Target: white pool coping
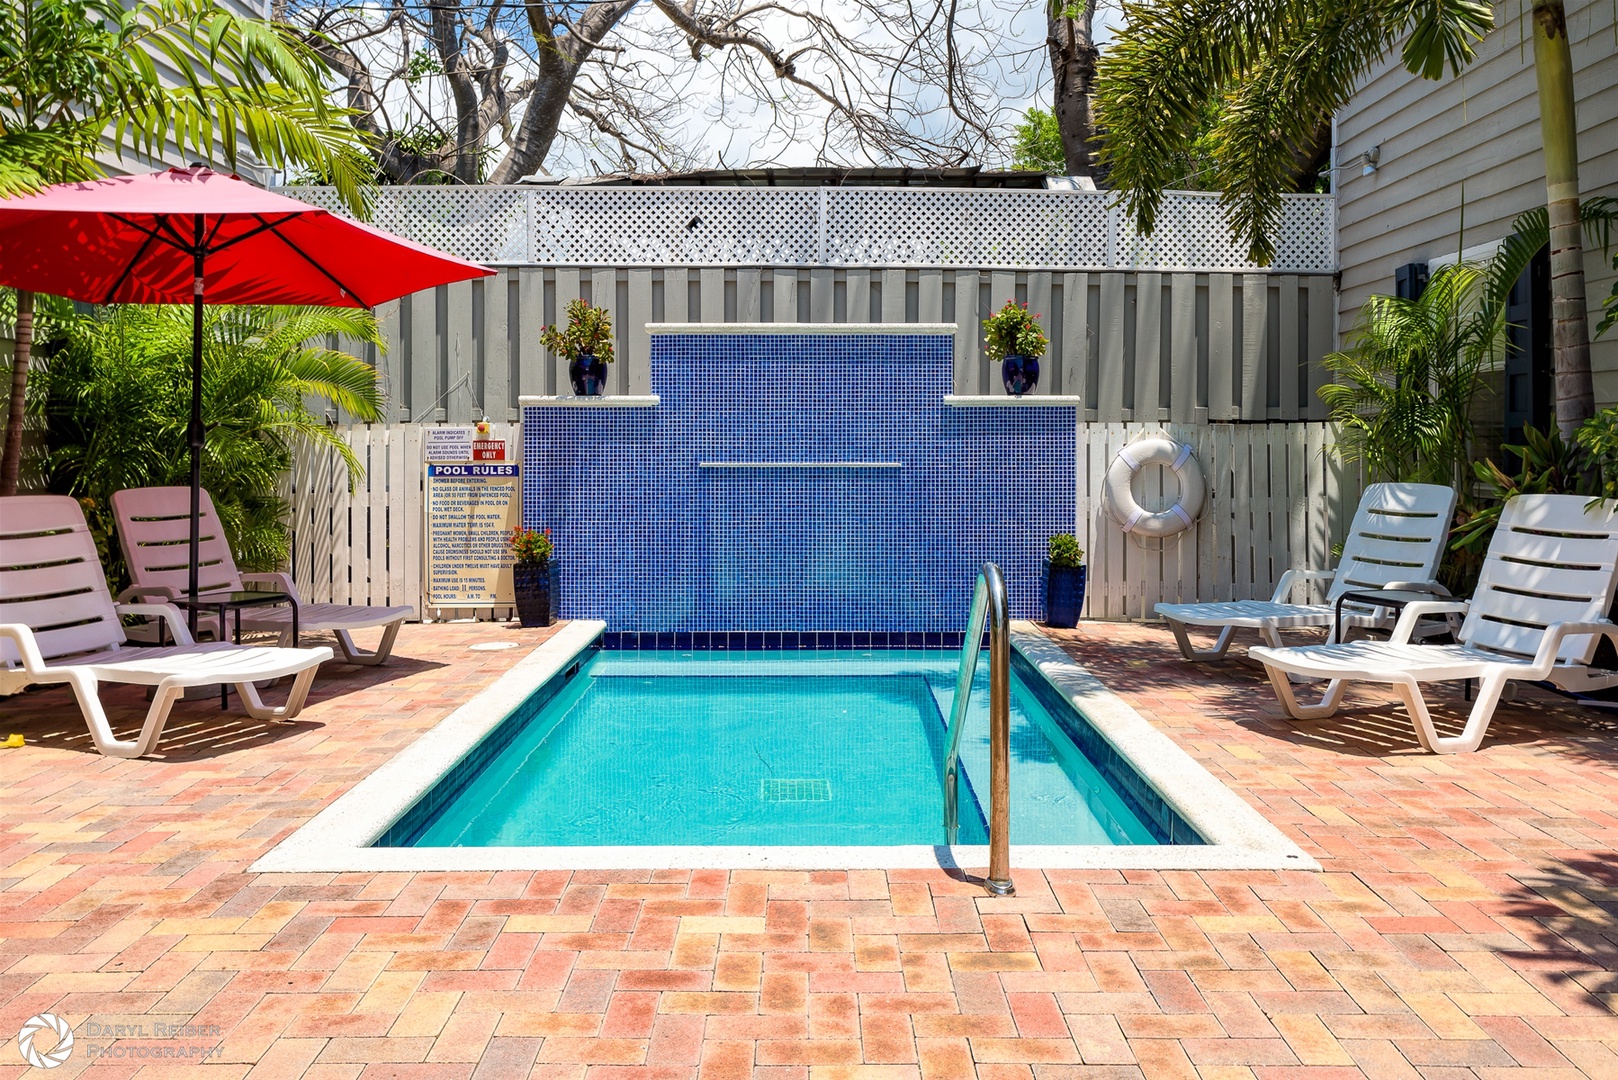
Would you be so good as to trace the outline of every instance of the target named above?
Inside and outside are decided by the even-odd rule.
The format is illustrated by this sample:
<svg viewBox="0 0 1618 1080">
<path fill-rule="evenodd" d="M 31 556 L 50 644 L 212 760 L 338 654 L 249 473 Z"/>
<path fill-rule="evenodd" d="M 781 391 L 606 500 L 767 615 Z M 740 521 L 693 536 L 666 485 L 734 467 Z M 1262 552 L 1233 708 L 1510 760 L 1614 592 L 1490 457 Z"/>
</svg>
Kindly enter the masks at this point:
<svg viewBox="0 0 1618 1080">
<path fill-rule="evenodd" d="M 945 867 L 977 868 L 988 864 L 987 846 L 782 847 L 682 846 L 379 848 L 370 845 L 536 689 L 570 664 L 604 631 L 605 623 L 591 620 L 571 622 L 491 684 L 253 863 L 251 872 L 387 872 L 576 869 L 895 869 Z M 1174 869 L 1179 870 L 1266 869 L 1319 870 L 1319 864 L 1034 626 L 1020 621 L 1012 626 L 1013 646 L 1088 718 L 1094 727 L 1206 841 L 1206 845 L 1073 846 L 1011 845 L 1012 868 Z"/>
</svg>

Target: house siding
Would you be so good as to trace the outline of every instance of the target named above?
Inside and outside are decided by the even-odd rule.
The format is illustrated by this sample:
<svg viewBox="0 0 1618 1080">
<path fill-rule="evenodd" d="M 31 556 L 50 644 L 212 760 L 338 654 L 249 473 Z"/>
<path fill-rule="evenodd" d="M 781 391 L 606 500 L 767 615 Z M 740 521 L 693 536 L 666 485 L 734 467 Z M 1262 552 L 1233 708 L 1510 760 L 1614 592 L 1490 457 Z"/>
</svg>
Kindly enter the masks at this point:
<svg viewBox="0 0 1618 1080">
<path fill-rule="evenodd" d="M 106 174 L 112 176 L 145 173 L 169 167 L 185 167 L 199 158 L 195 151 L 183 152 L 171 141 L 160 155 L 149 155 L 127 147 L 120 153 L 111 138 L 107 136 L 96 159 Z M 280 179 L 275 171 L 256 162 L 244 136 L 239 141 L 234 173 L 262 186 L 269 186 Z M 221 6 L 237 15 L 251 18 L 268 19 L 272 16 L 269 0 L 218 0 Z M 183 85 L 184 77 L 161 52 L 149 49 L 156 70 L 164 85 L 173 88 Z M 214 151 L 207 164 L 222 171 L 232 169 L 221 144 L 216 138 Z M 199 69 L 205 80 L 212 75 Z"/>
<path fill-rule="evenodd" d="M 1339 329 L 1347 332 L 1368 295 L 1392 292 L 1395 267 L 1411 262 L 1429 262 L 1502 239 L 1519 213 L 1545 203 L 1544 173 L 1528 4 L 1496 6 L 1497 28 L 1480 44 L 1477 60 L 1460 75 L 1434 83 L 1408 74 L 1395 53 L 1373 69 L 1352 101 L 1338 114 L 1336 147 L 1340 264 Z M 1567 0 L 1568 26 L 1574 64 L 1582 195 L 1618 196 L 1618 49 L 1612 0 Z M 1594 341 L 1592 359 L 1599 405 L 1618 405 L 1618 333 Z M 1594 250 L 1586 255 L 1586 285 L 1592 313 L 1597 315 L 1615 280 L 1610 256 Z M 1380 145 L 1380 165 L 1371 176 L 1362 175 L 1359 155 Z"/>
</svg>

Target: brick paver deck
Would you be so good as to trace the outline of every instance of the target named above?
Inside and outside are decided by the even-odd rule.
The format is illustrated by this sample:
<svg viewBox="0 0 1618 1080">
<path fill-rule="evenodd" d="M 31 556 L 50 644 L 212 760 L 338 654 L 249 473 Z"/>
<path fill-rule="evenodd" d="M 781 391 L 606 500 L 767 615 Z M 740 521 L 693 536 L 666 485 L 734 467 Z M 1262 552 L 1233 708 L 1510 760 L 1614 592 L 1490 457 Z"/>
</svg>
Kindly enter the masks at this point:
<svg viewBox="0 0 1618 1080">
<path fill-rule="evenodd" d="M 468 652 L 475 640 L 539 638 L 533 631 L 461 625 L 405 628 L 392 666 L 331 669 L 298 722 L 260 726 L 207 702 L 181 704 L 158 758 L 124 762 L 95 755 L 66 689 L 0 701 L 0 731 L 27 734 L 26 748 L 0 751 L 0 1037 L 47 1009 L 75 1024 L 76 1050 L 52 1078 L 83 1072 L 97 1047 L 95 1076 L 762 1078 L 1376 1077 L 1618 1077 L 1618 775 L 1618 731 L 1610 720 L 1535 692 L 1502 709 L 1482 752 L 1453 758 L 1421 754 L 1401 713 L 1389 706 L 1300 727 L 1286 723 L 1251 666 L 1190 667 L 1159 628 L 1097 625 L 1058 635 L 1074 654 L 1325 864 L 1325 872 L 1126 873 L 1016 870 L 1017 897 L 997 900 L 939 870 L 792 873 L 715 871 L 250 875 L 251 861 L 512 663 L 519 652 Z M 111 691 L 131 724 L 146 708 L 138 691 Z M 0 1049 L 0 1076 L 26 1072 L 13 1040 Z M 190 1028 L 165 1039 L 157 1024 Z"/>
</svg>

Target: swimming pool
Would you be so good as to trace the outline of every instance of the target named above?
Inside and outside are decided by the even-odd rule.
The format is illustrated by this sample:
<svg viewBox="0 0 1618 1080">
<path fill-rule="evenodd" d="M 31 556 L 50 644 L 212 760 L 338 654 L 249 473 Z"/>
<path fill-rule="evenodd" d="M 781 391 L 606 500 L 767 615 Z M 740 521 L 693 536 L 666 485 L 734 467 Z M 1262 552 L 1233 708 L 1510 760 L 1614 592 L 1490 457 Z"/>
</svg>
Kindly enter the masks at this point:
<svg viewBox="0 0 1618 1080">
<path fill-rule="evenodd" d="M 944 845 L 942 775 L 945 727 L 955 693 L 956 650 L 925 651 L 683 652 L 593 652 L 562 686 L 542 689 L 484 742 L 475 761 L 446 777 L 381 840 L 385 846 L 642 845 Z M 1077 713 L 1049 708 L 1016 670 L 1012 680 L 1011 840 L 1030 844 L 1149 844 L 1173 842 L 1176 822 L 1150 812 L 1084 754 Z M 988 664 L 979 666 L 964 727 L 960 844 L 986 844 L 986 815 L 976 799 L 988 773 Z M 1201 842 L 1183 823 L 1177 823 L 1180 842 Z"/>
<path fill-rule="evenodd" d="M 252 864 L 254 872 L 294 872 L 749 867 L 819 868 L 974 866 L 986 863 L 981 779 L 988 773 L 986 694 L 975 690 L 962 741 L 961 829 L 955 845 L 945 844 L 940 760 L 958 655 L 954 650 L 743 652 L 603 651 L 601 622 L 575 620 Z M 1316 869 L 1315 861 L 1029 623 L 1012 623 L 1011 860 L 1015 866 L 1180 869 Z"/>
</svg>

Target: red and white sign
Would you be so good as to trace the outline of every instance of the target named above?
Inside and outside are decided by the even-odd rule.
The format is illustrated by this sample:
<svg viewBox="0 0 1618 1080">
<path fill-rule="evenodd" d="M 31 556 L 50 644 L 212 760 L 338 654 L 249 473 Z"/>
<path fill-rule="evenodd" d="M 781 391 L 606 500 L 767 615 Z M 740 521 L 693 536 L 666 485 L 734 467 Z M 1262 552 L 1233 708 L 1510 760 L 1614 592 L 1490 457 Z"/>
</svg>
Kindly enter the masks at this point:
<svg viewBox="0 0 1618 1080">
<path fill-rule="evenodd" d="M 506 461 L 506 442 L 502 440 L 492 440 L 478 439 L 471 442 L 471 461 Z"/>
</svg>

